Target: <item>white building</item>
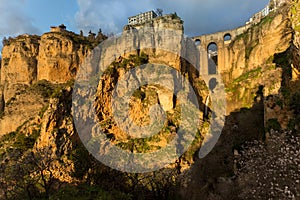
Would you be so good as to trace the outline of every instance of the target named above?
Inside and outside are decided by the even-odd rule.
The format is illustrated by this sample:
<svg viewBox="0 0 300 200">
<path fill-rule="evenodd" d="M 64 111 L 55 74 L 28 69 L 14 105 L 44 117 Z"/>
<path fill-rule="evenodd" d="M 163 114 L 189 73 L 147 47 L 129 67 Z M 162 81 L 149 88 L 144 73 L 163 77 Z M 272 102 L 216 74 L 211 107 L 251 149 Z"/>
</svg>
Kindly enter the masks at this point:
<svg viewBox="0 0 300 200">
<path fill-rule="evenodd" d="M 149 12 L 142 13 L 135 16 L 129 17 L 128 20 L 128 24 L 130 25 L 134 25 L 141 24 L 145 22 L 150 21 L 158 16 L 157 15 L 154 11 L 147 11 Z"/>
<path fill-rule="evenodd" d="M 268 15 L 270 11 L 269 6 L 268 4 L 261 12 L 262 17 L 264 17 Z"/>
<path fill-rule="evenodd" d="M 271 11 L 275 10 L 279 7 L 288 0 L 270 0 L 268 5 L 263 9 L 259 12 L 253 15 L 246 23 L 246 24 L 255 23 L 255 24 L 260 22 L 260 20 L 268 15 Z"/>
</svg>

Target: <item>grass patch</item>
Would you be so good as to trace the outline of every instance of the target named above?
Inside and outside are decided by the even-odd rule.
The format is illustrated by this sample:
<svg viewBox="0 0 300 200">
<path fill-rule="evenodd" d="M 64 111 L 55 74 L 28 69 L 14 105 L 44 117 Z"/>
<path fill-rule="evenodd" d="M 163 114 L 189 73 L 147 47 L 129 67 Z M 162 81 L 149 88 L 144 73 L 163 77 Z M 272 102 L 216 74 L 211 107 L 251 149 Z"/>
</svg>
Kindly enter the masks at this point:
<svg viewBox="0 0 300 200">
<path fill-rule="evenodd" d="M 298 26 L 297 24 L 294 28 L 295 31 L 300 32 L 300 23 Z"/>
<path fill-rule="evenodd" d="M 273 20 L 275 17 L 276 16 L 272 13 L 270 13 L 270 14 L 263 18 L 260 23 L 261 25 L 270 24 Z"/>
<path fill-rule="evenodd" d="M 129 57 L 127 58 L 121 58 L 123 59 L 119 62 L 115 61 L 105 70 L 103 74 L 106 75 L 112 75 L 116 73 L 117 73 L 117 69 L 122 68 L 126 69 L 143 65 L 143 64 L 147 64 L 149 60 L 149 56 L 143 52 L 142 51 L 139 55 L 133 54 L 129 55 Z"/>
<path fill-rule="evenodd" d="M 243 74 L 232 82 L 237 83 L 238 83 L 246 80 L 250 78 L 254 78 L 258 76 L 258 74 L 260 74 L 262 70 L 262 69 L 263 68 L 259 67 L 258 68 L 251 70 Z"/>
<path fill-rule="evenodd" d="M 41 80 L 36 83 L 32 85 L 30 89 L 39 93 L 45 98 L 50 98 L 52 93 L 53 93 L 54 88 L 54 84 L 53 84 L 50 82 L 46 80 Z"/>
<path fill-rule="evenodd" d="M 32 134 L 25 136 L 26 135 L 22 133 L 18 133 L 15 138 L 15 140 L 12 146 L 17 149 L 24 151 L 29 150 L 27 149 L 32 149 L 36 141 L 40 135 L 40 130 L 33 130 Z"/>
<path fill-rule="evenodd" d="M 239 88 L 241 86 L 240 84 L 245 81 L 249 79 L 253 79 L 258 77 L 261 73 L 262 72 L 262 68 L 261 67 L 257 67 L 259 68 L 256 68 L 245 73 L 240 76 L 232 81 L 230 85 L 225 88 L 225 91 L 228 92 L 236 92 Z"/>
<path fill-rule="evenodd" d="M 17 132 L 10 132 L 10 133 L 3 135 L 0 139 L 0 147 L 3 147 L 4 144 L 13 140 L 17 134 Z"/>
<path fill-rule="evenodd" d="M 274 60 L 274 55 L 273 55 L 269 57 L 266 61 L 267 64 L 272 64 Z"/>
<path fill-rule="evenodd" d="M 69 80 L 68 82 L 61 84 L 55 84 L 50 82 L 46 80 L 41 80 L 36 83 L 32 85 L 29 89 L 29 90 L 33 91 L 42 95 L 42 97 L 47 99 L 52 98 L 58 98 L 62 95 L 63 89 L 69 87 L 73 87 L 74 83 L 74 80 Z"/>
</svg>

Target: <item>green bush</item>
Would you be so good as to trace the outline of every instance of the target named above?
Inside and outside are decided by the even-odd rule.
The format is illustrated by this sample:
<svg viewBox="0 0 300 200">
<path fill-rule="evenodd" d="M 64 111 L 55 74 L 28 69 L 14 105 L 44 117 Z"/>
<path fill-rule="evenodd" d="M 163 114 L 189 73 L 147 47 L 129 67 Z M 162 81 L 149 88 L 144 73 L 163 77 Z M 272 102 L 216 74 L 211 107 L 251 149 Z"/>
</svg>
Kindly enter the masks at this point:
<svg viewBox="0 0 300 200">
<path fill-rule="evenodd" d="M 271 130 L 279 131 L 281 130 L 281 126 L 277 119 L 275 118 L 271 118 L 273 119 L 270 119 L 267 121 L 266 130 L 268 132 Z"/>
<path fill-rule="evenodd" d="M 261 25 L 268 24 L 266 23 L 270 24 L 273 20 L 275 16 L 274 13 L 271 13 L 265 17 L 261 20 Z"/>
<path fill-rule="evenodd" d="M 40 135 L 40 127 L 37 128 L 32 130 L 32 133 L 27 135 L 25 133 L 21 132 L 21 130 L 24 126 L 24 125 L 28 123 L 28 121 L 26 121 L 13 132 L 11 132 L 2 136 L 0 139 L 0 147 L 2 147 L 6 148 L 6 146 L 12 147 L 15 149 L 17 149 L 23 151 L 23 152 L 29 149 L 32 149 L 36 141 Z M 8 150 L 9 152 L 9 149 L 5 149 Z"/>
<path fill-rule="evenodd" d="M 135 90 L 132 96 L 138 99 L 144 100 L 142 99 L 144 99 L 146 95 L 143 91 L 139 90 Z"/>
<path fill-rule="evenodd" d="M 68 158 L 74 162 L 75 171 L 74 171 L 73 175 L 74 177 L 82 179 L 87 173 L 91 165 L 91 158 L 89 153 L 83 144 L 80 143 L 72 152 L 69 156 L 68 154 Z"/>
<path fill-rule="evenodd" d="M 32 149 L 36 141 L 40 135 L 40 130 L 33 130 L 32 134 L 31 134 L 27 136 L 23 133 L 19 133 L 15 138 L 15 140 L 12 146 L 18 149 L 25 151 L 29 149 Z"/>
<path fill-rule="evenodd" d="M 10 132 L 10 133 L 3 135 L 0 139 L 0 147 L 2 147 L 4 143 L 11 141 L 14 139 L 17 133 L 18 132 Z"/>
<path fill-rule="evenodd" d="M 52 94 L 54 89 L 54 85 L 48 81 L 46 80 L 41 80 L 31 86 L 31 89 L 39 93 L 45 98 L 50 98 L 51 94 Z"/>
</svg>

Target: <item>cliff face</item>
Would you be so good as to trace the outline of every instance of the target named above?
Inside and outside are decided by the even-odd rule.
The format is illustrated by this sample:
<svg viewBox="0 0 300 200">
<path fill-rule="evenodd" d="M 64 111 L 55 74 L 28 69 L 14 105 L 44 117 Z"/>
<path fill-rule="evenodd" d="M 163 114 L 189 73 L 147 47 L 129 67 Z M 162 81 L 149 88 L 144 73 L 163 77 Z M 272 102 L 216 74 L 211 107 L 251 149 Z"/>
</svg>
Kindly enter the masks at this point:
<svg viewBox="0 0 300 200">
<path fill-rule="evenodd" d="M 228 49 L 229 53 L 229 59 L 226 65 L 231 67 L 222 70 L 222 74 L 224 78 L 227 89 L 228 99 L 228 112 L 234 111 L 242 107 L 249 107 L 253 105 L 255 95 L 260 85 L 264 87 L 264 96 L 266 97 L 270 95 L 278 94 L 281 86 L 281 78 L 282 70 L 281 68 L 277 68 L 275 63 L 273 63 L 274 55 L 285 51 L 289 48 L 293 37 L 293 33 L 289 16 L 289 9 L 285 7 L 285 8 L 272 13 L 271 13 L 258 24 L 250 28 L 244 33 L 240 35 L 230 44 Z"/>
<path fill-rule="evenodd" d="M 82 63 L 84 59 L 88 54 L 89 49 L 84 45 L 74 41 L 72 38 L 60 33 L 48 33 L 41 36 L 40 49 L 38 56 L 37 75 L 37 80 L 47 80 L 53 82 L 59 83 L 63 83 L 67 81 L 75 78 L 78 67 Z M 75 37 L 80 37 L 78 36 L 72 36 Z"/>
<path fill-rule="evenodd" d="M 0 135 L 3 135 L 14 131 L 25 122 L 32 118 L 35 118 L 39 113 L 42 108 L 47 105 L 47 101 L 42 95 L 39 91 L 33 89 L 21 87 L 22 89 L 18 88 L 17 93 L 18 94 L 13 94 L 13 97 L 6 102 L 4 112 L 3 110 L 0 122 Z"/>
<path fill-rule="evenodd" d="M 297 138 L 299 131 L 299 91 L 300 87 L 299 66 L 299 0 L 285 2 L 281 8 L 270 14 L 259 23 L 251 27 L 244 33 L 232 40 L 227 50 L 229 61 L 224 63 L 227 67 L 220 66 L 222 75 L 226 86 L 228 111 L 227 124 L 224 128 L 218 143 L 208 157 L 196 163 L 197 168 L 191 176 L 190 189 L 183 192 L 182 197 L 189 199 L 195 197 L 219 199 L 295 198 L 299 198 L 299 183 L 294 185 L 289 183 L 295 182 L 293 174 L 293 169 L 299 170 L 299 166 L 294 159 L 296 155 L 292 149 L 298 148 Z M 203 190 L 200 194 L 196 192 L 199 185 L 203 185 Z M 211 184 L 207 184 L 213 177 L 217 179 Z M 289 141 L 293 141 L 292 145 L 287 148 Z M 203 172 L 199 177 L 199 169 Z M 278 164 L 278 159 L 284 161 Z M 285 178 L 282 182 L 281 176 Z M 211 186 L 211 190 L 206 188 Z"/>
<path fill-rule="evenodd" d="M 66 32 L 47 33 L 41 36 L 36 36 L 22 35 L 8 41 L 3 48 L 2 58 L 1 77 L 1 108 L 2 118 L 0 121 L 0 129 L 1 135 L 14 131 L 26 121 L 31 118 L 35 117 L 48 102 L 49 96 L 45 95 L 36 94 L 35 87 L 39 87 L 41 81 L 46 80 L 52 83 L 64 83 L 75 78 L 77 70 L 80 65 L 91 50 L 92 43 L 87 38 L 65 31 Z"/>
<path fill-rule="evenodd" d="M 249 28 L 246 32 L 238 36 L 235 40 L 229 47 L 230 54 L 229 63 L 231 74 L 231 78 L 235 79 L 246 72 L 255 68 L 259 66 L 265 65 L 270 57 L 276 53 L 282 52 L 286 50 L 289 46 L 292 39 L 292 32 L 290 20 L 288 14 L 289 10 L 285 8 L 286 9 L 277 10 L 274 14 L 274 11 L 267 16 L 258 24 Z"/>
<path fill-rule="evenodd" d="M 172 135 L 179 129 L 180 105 L 182 102 L 174 97 L 178 94 L 178 88 L 182 87 L 184 81 L 182 77 L 186 77 L 193 87 L 199 98 L 200 108 L 204 108 L 203 104 L 205 97 L 208 93 L 204 81 L 201 81 L 197 75 L 192 73 L 197 70 L 191 65 L 196 62 L 196 57 L 192 57 L 191 53 L 191 49 L 184 51 L 189 41 L 184 39 L 182 35 L 183 31 L 182 22 L 178 17 L 173 21 L 170 17 L 156 19 L 153 23 L 146 24 L 145 27 L 138 27 L 126 26 L 123 33 L 120 37 L 112 39 L 102 45 L 100 49 L 102 49 L 100 61 L 101 67 L 106 68 L 102 76 L 97 84 L 97 92 L 96 109 L 98 118 L 105 134 L 111 139 L 113 144 L 120 146 L 124 149 L 138 153 L 149 152 L 159 149 L 165 146 Z M 127 95 L 128 87 L 132 86 L 136 89 L 129 101 L 129 112 L 123 126 L 131 128 L 132 124 L 127 119 L 131 119 L 138 126 L 150 125 L 150 108 L 154 105 L 159 104 L 166 113 L 166 119 L 161 130 L 154 136 L 148 139 L 138 139 L 132 138 L 123 130 L 118 125 L 112 112 L 112 98 L 113 92 L 120 81 L 124 81 L 124 85 L 118 87 L 114 94 L 119 98 Z M 125 76 L 128 71 L 148 63 L 158 63 L 174 69 L 180 72 L 180 75 L 172 73 L 172 74 L 162 71 L 148 70 L 146 75 L 142 73 L 140 68 L 129 76 Z M 152 84 L 143 85 L 143 80 L 152 78 L 160 80 L 158 85 Z M 74 106 L 87 110 L 82 111 L 88 116 L 87 106 L 78 101 Z M 115 108 L 122 108 L 123 102 L 114 102 Z M 78 87 L 78 91 L 79 96 L 87 95 Z M 89 65 L 84 72 L 94 72 Z M 184 57 L 189 59 L 190 63 L 184 63 Z M 201 109 L 198 115 L 202 119 L 203 114 Z M 115 112 L 119 115 L 123 110 Z M 188 159 L 192 163 L 191 155 Z M 170 29 L 167 24 L 172 24 Z M 88 138 L 88 133 L 84 136 Z M 154 119 L 158 118 L 155 114 Z M 167 89 L 163 87 L 169 86 Z"/>
<path fill-rule="evenodd" d="M 20 36 L 16 38 L 13 42 L 10 42 L 3 47 L 2 54 L 1 77 L 1 86 L 2 90 L 0 94 L 4 96 L 5 103 L 12 97 L 13 97 L 16 92 L 20 87 L 20 85 L 24 84 L 28 85 L 36 81 L 37 77 L 37 59 L 39 51 L 39 44 L 40 36 L 33 36 L 23 35 L 25 36 Z"/>
<path fill-rule="evenodd" d="M 55 33 L 47 33 L 41 36 L 42 37 L 36 36 L 23 35 L 9 41 L 3 48 L 2 58 L 1 79 L 1 84 L 4 88 L 3 93 L 5 102 L 12 98 L 18 89 L 20 89 L 20 85 L 30 85 L 40 80 L 47 80 L 56 83 L 62 83 L 75 78 L 77 69 L 83 61 L 90 51 L 91 45 L 87 39 L 70 32 L 57 32 Z"/>
<path fill-rule="evenodd" d="M 183 31 L 183 23 L 175 14 L 157 18 L 153 22 L 134 27 L 126 26 L 121 37 L 112 41 L 117 45 L 105 46 L 106 58 L 101 60 L 101 64 L 108 67 L 97 83 L 97 97 L 94 106 L 104 132 L 110 141 L 121 148 L 134 152 L 150 152 L 164 147 L 175 134 L 180 124 L 180 101 L 174 97 L 176 76 L 167 76 L 164 84 L 173 86 L 171 90 L 155 85 L 145 85 L 138 88 L 131 97 L 129 117 L 140 126 L 149 124 L 149 109 L 152 105 L 160 104 L 163 110 L 167 111 L 167 119 L 162 130 L 156 136 L 149 139 L 134 140 L 122 131 L 114 121 L 111 107 L 112 93 L 118 81 L 125 77 L 126 72 L 142 64 L 151 63 L 162 63 L 175 69 L 188 79 L 197 95 L 200 106 L 199 118 L 203 123 L 198 128 L 196 139 L 189 151 L 180 158 L 176 164 L 171 164 L 164 175 L 153 173 L 148 176 L 159 178 L 157 186 L 151 185 L 151 192 L 173 189 L 180 179 L 182 186 L 179 191 L 187 199 L 197 199 L 206 192 L 207 183 L 212 181 L 209 177 L 228 176 L 234 167 L 232 151 L 240 142 L 255 138 L 263 138 L 258 129 L 275 121 L 283 128 L 288 128 L 291 120 L 296 119 L 290 128 L 297 129 L 297 109 L 290 102 L 298 100 L 296 95 L 299 90 L 300 53 L 299 24 L 299 2 L 295 1 L 291 6 L 287 5 L 266 17 L 263 20 L 229 42 L 229 46 L 219 50 L 226 52 L 227 58 L 219 67 L 227 95 L 227 107 L 228 115 L 224 131 L 215 151 L 205 160 L 199 160 L 197 153 L 210 124 L 203 113 L 209 94 L 208 89 L 202 78 L 193 66 L 200 59 L 193 53 L 196 49 L 185 49 L 190 45 L 181 35 Z M 0 102 L 1 113 L 0 126 L 0 136 L 5 135 L 0 141 L 0 154 L 9 160 L 9 164 L 14 164 L 10 157 L 26 152 L 35 152 L 46 147 L 51 149 L 53 158 L 59 159 L 52 171 L 46 173 L 48 178 L 53 175 L 58 184 L 80 182 L 111 186 L 111 175 L 117 174 L 92 161 L 91 155 L 81 148 L 71 113 L 73 82 L 80 66 L 88 55 L 93 54 L 91 50 L 93 46 L 86 38 L 69 32 L 53 32 L 37 36 L 21 36 L 14 39 L 8 44 L 4 46 L 2 55 L 1 80 L 2 92 Z M 154 180 L 147 177 L 124 174 L 124 191 L 131 187 L 137 193 Z M 218 179 L 216 190 L 226 184 L 234 188 L 232 180 Z M 136 76 L 130 80 L 125 79 L 126 84 L 139 84 L 140 80 Z M 168 29 L 178 32 L 163 40 L 168 33 Z M 143 26 L 149 28 L 140 34 L 135 34 L 137 29 L 143 30 Z M 160 181 L 166 177 L 173 177 L 166 182 Z M 220 189 L 221 193 L 228 197 L 230 194 Z M 89 65 L 86 72 L 95 72 Z M 123 96 L 124 90 L 119 90 L 117 95 Z M 165 46 L 179 51 L 171 52 Z M 88 94 L 78 91 L 83 96 Z M 218 191 L 213 195 L 221 195 Z M 153 75 L 149 71 L 149 78 Z M 199 185 L 203 188 L 199 192 Z"/>
<path fill-rule="evenodd" d="M 225 62 L 220 61 L 220 71 L 226 88 L 227 98 L 227 112 L 239 111 L 242 108 L 250 109 L 254 105 L 259 104 L 261 99 L 264 99 L 264 109 L 265 127 L 269 120 L 277 119 L 282 128 L 287 128 L 294 116 L 292 111 L 288 109 L 290 95 L 296 91 L 297 85 L 297 81 L 299 78 L 299 55 L 298 40 L 299 34 L 297 30 L 298 18 L 298 1 L 291 4 L 285 4 L 281 8 L 271 12 L 269 15 L 262 19 L 260 23 L 249 27 L 249 29 L 232 40 L 226 49 L 219 49 L 227 55 Z M 257 98 L 258 93 L 261 93 L 261 97 Z M 293 91 L 289 94 L 285 91 Z"/>
<path fill-rule="evenodd" d="M 1 81 L 2 85 L 7 83 L 12 84 L 30 84 L 36 81 L 37 75 L 37 59 L 39 51 L 39 44 L 40 36 L 33 36 L 23 35 L 25 36 L 20 36 L 15 39 L 14 42 L 4 46 L 2 52 L 2 56 Z"/>
<path fill-rule="evenodd" d="M 264 96 L 278 94 L 282 81 L 281 79 L 282 69 L 277 67 L 273 61 L 274 54 L 283 52 L 289 48 L 291 41 L 293 41 L 295 46 L 293 66 L 294 66 L 294 77 L 299 73 L 298 60 L 299 56 L 297 51 L 299 44 L 297 37 L 298 31 L 293 36 L 293 30 L 297 30 L 298 26 L 298 9 L 295 5 L 292 9 L 286 7 L 270 14 L 258 24 L 251 27 L 244 33 L 238 36 L 231 41 L 227 49 L 220 49 L 220 51 L 224 51 L 227 56 L 225 61 L 220 63 L 219 69 L 226 87 L 227 95 L 227 111 L 229 113 L 242 107 L 249 107 L 254 103 L 254 98 L 259 86 L 264 86 Z M 44 79 L 54 83 L 63 83 L 74 78 L 78 68 L 86 56 L 90 54 L 90 46 L 84 38 L 75 34 L 68 32 L 61 32 L 51 33 L 44 34 L 40 37 L 36 36 L 19 36 L 3 48 L 3 54 L 1 74 L 1 84 L 3 88 L 3 94 L 5 102 L 9 101 L 14 95 L 24 84 L 29 85 L 33 83 Z M 177 30 L 179 34 L 183 32 L 183 22 L 174 14 L 163 17 L 158 17 L 154 21 L 134 27 L 126 26 L 123 33 L 126 38 L 126 31 L 132 38 L 132 40 L 120 40 L 117 46 L 107 48 L 107 57 L 112 57 L 117 55 L 122 56 L 124 52 L 128 55 L 132 53 L 137 53 L 137 49 L 143 49 L 143 52 L 148 55 L 150 63 L 162 62 L 184 73 L 188 73 L 191 81 L 195 84 L 197 77 L 196 73 L 190 71 L 191 69 L 187 69 L 179 55 L 190 56 L 181 52 L 169 52 L 163 47 L 168 46 L 174 49 L 184 49 L 181 37 L 172 37 L 165 41 L 161 39 L 165 33 L 161 32 L 161 38 L 159 34 L 153 37 L 146 32 L 140 35 L 135 36 L 132 32 L 143 27 L 148 27 L 152 32 L 161 29 Z M 128 46 L 135 47 L 132 49 L 126 49 L 128 41 L 134 42 Z M 104 61 L 102 65 L 109 65 L 112 60 Z"/>
</svg>

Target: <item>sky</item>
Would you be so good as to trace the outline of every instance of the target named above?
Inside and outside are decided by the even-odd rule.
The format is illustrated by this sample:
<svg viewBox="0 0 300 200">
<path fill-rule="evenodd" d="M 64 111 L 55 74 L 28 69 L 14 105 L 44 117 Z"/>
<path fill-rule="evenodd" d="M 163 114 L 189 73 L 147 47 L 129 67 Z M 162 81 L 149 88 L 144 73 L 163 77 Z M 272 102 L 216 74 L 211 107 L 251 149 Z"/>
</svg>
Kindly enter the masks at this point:
<svg viewBox="0 0 300 200">
<path fill-rule="evenodd" d="M 120 33 L 124 25 L 127 25 L 127 18 L 140 13 L 159 8 L 163 9 L 163 14 L 167 14 L 176 12 L 184 21 L 185 34 L 189 36 L 195 36 L 235 28 L 244 24 L 252 15 L 265 7 L 269 0 L 145 0 L 141 1 L 135 0 L 0 0 L 0 40 L 4 37 L 20 35 L 25 33 L 32 34 L 41 34 L 50 30 L 50 26 L 56 26 L 64 23 L 67 27 L 67 29 L 77 33 L 82 29 L 86 35 L 90 29 L 95 33 L 101 28 L 104 33 Z"/>
</svg>

